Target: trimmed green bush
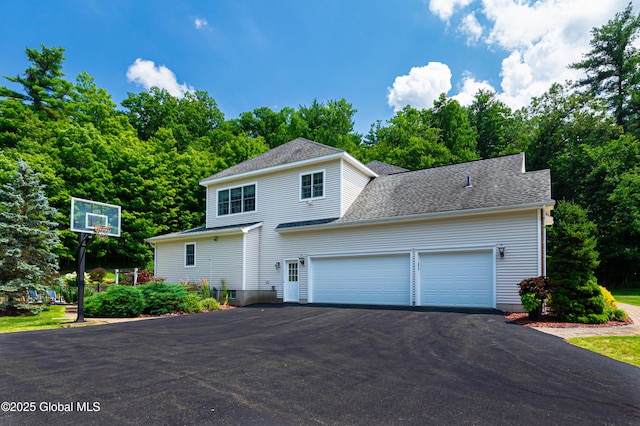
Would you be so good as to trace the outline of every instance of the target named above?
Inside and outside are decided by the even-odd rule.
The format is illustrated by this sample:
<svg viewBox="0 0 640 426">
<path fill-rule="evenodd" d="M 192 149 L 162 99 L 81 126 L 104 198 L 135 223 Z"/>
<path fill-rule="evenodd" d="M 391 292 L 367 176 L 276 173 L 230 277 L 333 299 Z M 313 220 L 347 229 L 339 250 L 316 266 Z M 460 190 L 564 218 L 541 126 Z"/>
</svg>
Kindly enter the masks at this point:
<svg viewBox="0 0 640 426">
<path fill-rule="evenodd" d="M 211 311 L 215 310 L 219 310 L 221 309 L 220 305 L 216 299 L 209 297 L 211 298 L 206 298 L 200 302 L 203 310 L 207 310 Z"/>
<path fill-rule="evenodd" d="M 84 306 L 84 315 L 88 317 L 134 317 L 138 316 L 143 312 L 144 306 L 144 300 L 142 295 L 138 288 L 126 286 L 111 286 L 105 291 L 86 298 Z"/>
<path fill-rule="evenodd" d="M 142 293 L 145 304 L 144 313 L 152 315 L 159 315 L 177 312 L 187 312 L 187 305 L 188 293 L 184 285 L 176 284 L 169 284 L 162 282 L 153 282 L 138 287 Z"/>
<path fill-rule="evenodd" d="M 203 308 L 199 297 L 195 294 L 189 292 L 185 301 L 185 308 L 184 312 L 189 313 L 197 313 L 202 312 Z"/>
<path fill-rule="evenodd" d="M 627 313 L 623 310 L 618 308 L 614 308 L 607 306 L 605 308 L 605 312 L 607 315 L 609 320 L 612 321 L 626 321 L 628 317 Z"/>
</svg>

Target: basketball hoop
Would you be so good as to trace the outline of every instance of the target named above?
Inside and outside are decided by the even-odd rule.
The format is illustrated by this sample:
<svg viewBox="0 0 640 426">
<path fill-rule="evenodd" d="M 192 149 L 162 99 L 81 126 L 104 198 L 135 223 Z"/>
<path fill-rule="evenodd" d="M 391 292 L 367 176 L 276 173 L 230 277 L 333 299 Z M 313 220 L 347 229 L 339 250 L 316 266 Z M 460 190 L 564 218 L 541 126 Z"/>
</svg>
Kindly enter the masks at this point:
<svg viewBox="0 0 640 426">
<path fill-rule="evenodd" d="M 94 233 L 98 236 L 98 239 L 102 240 L 107 237 L 107 236 L 112 229 L 113 228 L 112 226 L 98 225 L 94 225 L 93 228 Z"/>
</svg>

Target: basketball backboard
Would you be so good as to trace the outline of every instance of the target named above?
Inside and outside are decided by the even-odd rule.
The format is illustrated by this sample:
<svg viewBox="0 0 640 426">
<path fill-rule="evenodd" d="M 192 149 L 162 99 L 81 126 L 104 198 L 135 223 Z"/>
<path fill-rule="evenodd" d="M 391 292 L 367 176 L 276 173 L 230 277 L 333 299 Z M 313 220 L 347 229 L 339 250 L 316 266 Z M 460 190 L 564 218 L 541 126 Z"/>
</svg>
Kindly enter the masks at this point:
<svg viewBox="0 0 640 426">
<path fill-rule="evenodd" d="M 71 230 L 77 232 L 95 234 L 99 233 L 103 235 L 118 237 L 120 236 L 121 219 L 121 210 L 120 206 L 98 202 L 72 197 L 71 202 Z"/>
</svg>

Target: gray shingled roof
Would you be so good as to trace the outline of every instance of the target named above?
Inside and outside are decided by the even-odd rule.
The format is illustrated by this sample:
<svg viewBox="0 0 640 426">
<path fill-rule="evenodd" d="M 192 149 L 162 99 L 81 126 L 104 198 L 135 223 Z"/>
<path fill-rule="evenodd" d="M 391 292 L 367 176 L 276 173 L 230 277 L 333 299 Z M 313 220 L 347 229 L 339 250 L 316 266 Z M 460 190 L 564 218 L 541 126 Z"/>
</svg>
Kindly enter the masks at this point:
<svg viewBox="0 0 640 426">
<path fill-rule="evenodd" d="M 360 220 L 414 215 L 430 213 L 513 206 L 547 202 L 551 200 L 550 174 L 549 170 L 522 173 L 524 154 L 517 154 L 508 156 L 378 177 L 365 188 L 339 222 L 348 222 Z M 467 177 L 471 178 L 471 186 L 467 188 Z"/>
<path fill-rule="evenodd" d="M 298 138 L 270 150 L 262 154 L 221 171 L 201 181 L 202 182 L 259 170 L 282 165 L 294 163 L 314 158 L 322 157 L 338 153 L 345 152 L 344 151 L 303 138 Z"/>
<path fill-rule="evenodd" d="M 223 231 L 225 230 L 240 229 L 253 226 L 258 224 L 261 222 L 252 222 L 248 223 L 236 224 L 214 227 L 208 228 L 205 226 L 190 229 L 171 233 L 158 235 L 148 239 L 148 240 L 169 238 L 176 238 L 185 236 L 196 235 L 200 233 L 207 232 Z"/>
<path fill-rule="evenodd" d="M 389 164 L 376 160 L 374 160 L 364 165 L 379 175 L 386 175 L 405 172 L 410 170 L 404 168 Z"/>
<path fill-rule="evenodd" d="M 327 219 L 323 223 L 335 224 L 445 212 L 458 212 L 468 210 L 538 204 L 551 202 L 550 170 L 523 172 L 524 153 L 507 156 L 415 171 L 380 176 L 374 179 L 367 185 L 342 218 L 333 220 Z M 310 224 L 293 222 L 281 224 L 278 229 L 301 227 Z M 467 177 L 471 178 L 471 186 L 467 187 Z"/>
</svg>

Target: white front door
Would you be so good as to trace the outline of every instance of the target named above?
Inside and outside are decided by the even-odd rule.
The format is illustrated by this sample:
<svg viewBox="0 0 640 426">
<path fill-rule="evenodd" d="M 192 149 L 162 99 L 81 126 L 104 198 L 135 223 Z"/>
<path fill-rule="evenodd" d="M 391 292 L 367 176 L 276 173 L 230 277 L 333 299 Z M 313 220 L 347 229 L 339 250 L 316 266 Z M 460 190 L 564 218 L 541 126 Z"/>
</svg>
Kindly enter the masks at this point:
<svg viewBox="0 0 640 426">
<path fill-rule="evenodd" d="M 285 261 L 286 267 L 284 273 L 285 274 L 284 285 L 284 302 L 299 302 L 299 266 L 298 259 L 294 261 Z"/>
</svg>

